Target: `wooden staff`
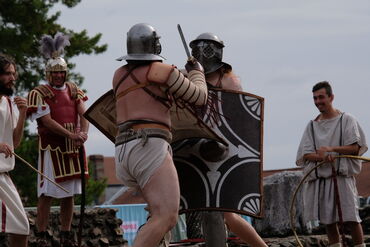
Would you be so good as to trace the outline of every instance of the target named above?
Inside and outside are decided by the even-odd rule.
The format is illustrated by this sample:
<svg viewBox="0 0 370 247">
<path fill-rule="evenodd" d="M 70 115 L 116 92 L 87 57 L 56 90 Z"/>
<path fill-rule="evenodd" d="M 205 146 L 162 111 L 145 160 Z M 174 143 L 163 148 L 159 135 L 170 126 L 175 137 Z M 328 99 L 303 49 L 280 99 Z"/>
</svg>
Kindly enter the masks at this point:
<svg viewBox="0 0 370 247">
<path fill-rule="evenodd" d="M 29 163 L 21 157 L 16 154 L 17 153 L 12 152 L 12 153 L 16 158 L 20 160 L 25 164 L 28 166 L 33 170 L 46 179 L 62 190 L 67 193 L 71 193 L 70 192 L 55 182 L 53 181 L 48 177 L 41 172 L 36 169 Z"/>
</svg>

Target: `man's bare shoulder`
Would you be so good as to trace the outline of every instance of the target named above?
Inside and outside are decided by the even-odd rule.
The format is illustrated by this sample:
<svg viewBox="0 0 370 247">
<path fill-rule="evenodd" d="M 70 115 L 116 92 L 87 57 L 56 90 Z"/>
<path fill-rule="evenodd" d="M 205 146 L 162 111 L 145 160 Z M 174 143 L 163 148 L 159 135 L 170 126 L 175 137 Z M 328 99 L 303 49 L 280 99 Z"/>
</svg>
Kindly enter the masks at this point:
<svg viewBox="0 0 370 247">
<path fill-rule="evenodd" d="M 118 68 L 117 68 L 114 73 L 114 78 L 119 75 L 120 75 L 126 71 L 126 69 L 127 71 L 126 66 L 122 66 Z"/>
<path fill-rule="evenodd" d="M 126 66 L 123 66 L 119 67 L 119 68 L 115 70 L 112 83 L 113 85 L 114 88 L 115 86 L 118 82 L 119 80 L 125 72 L 126 70 L 127 72 Z"/>
<path fill-rule="evenodd" d="M 232 72 L 227 72 L 229 73 L 225 73 L 224 75 L 222 84 L 224 89 L 235 90 L 241 91 L 242 89 L 240 78 L 234 73 Z"/>
</svg>

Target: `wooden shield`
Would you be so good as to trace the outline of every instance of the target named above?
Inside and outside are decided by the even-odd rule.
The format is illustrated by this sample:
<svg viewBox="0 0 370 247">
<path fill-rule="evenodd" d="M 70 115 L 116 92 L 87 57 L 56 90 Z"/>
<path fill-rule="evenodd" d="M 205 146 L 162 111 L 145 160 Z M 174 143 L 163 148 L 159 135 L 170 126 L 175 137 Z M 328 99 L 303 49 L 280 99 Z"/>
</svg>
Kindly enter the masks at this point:
<svg viewBox="0 0 370 247">
<path fill-rule="evenodd" d="M 170 109 L 171 122 L 172 122 L 171 130 L 173 138 L 171 142 L 177 142 L 184 139 L 195 138 L 206 138 L 216 140 L 227 145 L 227 143 L 210 128 L 199 118 L 194 110 L 185 105 L 174 104 Z M 103 95 L 90 106 L 85 113 L 84 117 L 105 135 L 110 140 L 111 140 L 114 144 L 118 129 L 116 123 L 116 104 L 113 90 L 110 90 Z"/>
<path fill-rule="evenodd" d="M 85 118 L 98 129 L 110 140 L 114 143 L 118 131 L 116 121 L 116 110 L 115 99 L 113 90 L 110 90 L 103 95 L 97 100 L 88 108 L 84 114 Z"/>
<path fill-rule="evenodd" d="M 210 162 L 203 159 L 199 152 L 200 143 L 199 139 L 174 144 L 173 148 L 175 165 L 179 176 L 181 195 L 180 208 L 181 212 L 196 210 L 207 210 L 230 211 L 255 217 L 262 217 L 262 208 L 263 188 L 262 181 L 263 159 L 263 120 L 264 98 L 244 92 L 221 90 L 210 90 L 210 95 L 215 94 L 219 100 L 213 101 L 220 117 L 215 121 L 207 117 L 202 118 L 215 133 L 227 142 L 229 150 L 228 155 L 219 162 Z"/>
</svg>

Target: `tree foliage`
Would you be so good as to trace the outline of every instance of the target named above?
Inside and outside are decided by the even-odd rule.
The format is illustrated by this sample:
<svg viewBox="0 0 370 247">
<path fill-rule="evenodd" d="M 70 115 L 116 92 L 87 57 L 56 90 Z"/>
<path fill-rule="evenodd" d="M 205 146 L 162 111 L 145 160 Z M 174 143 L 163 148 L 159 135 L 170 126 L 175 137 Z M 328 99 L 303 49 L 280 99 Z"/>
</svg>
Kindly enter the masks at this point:
<svg viewBox="0 0 370 247">
<path fill-rule="evenodd" d="M 14 170 L 10 174 L 14 183 L 15 183 L 19 193 L 23 200 L 25 206 L 35 206 L 37 203 L 37 173 L 30 168 L 22 162 L 16 158 L 16 164 Z M 38 140 L 36 135 L 32 135 L 26 130 L 22 141 L 20 146 L 14 152 L 28 162 L 32 166 L 37 169 L 38 153 Z"/>
<path fill-rule="evenodd" d="M 61 14 L 60 10 L 51 15 L 50 12 L 55 4 L 59 3 L 71 8 L 77 5 L 82 0 L 0 0 L 0 52 L 13 56 L 16 60 L 19 77 L 17 81 L 17 89 L 20 91 L 28 91 L 36 86 L 44 77 L 44 65 L 45 61 L 39 51 L 39 41 L 43 34 L 55 35 L 58 31 L 70 35 L 71 46 L 66 47 L 66 53 L 64 56 L 68 64 L 70 70 L 69 75 L 70 79 L 80 85 L 83 83 L 83 77 L 77 72 L 73 71 L 75 64 L 69 62 L 70 58 L 76 56 L 83 54 L 98 54 L 104 52 L 107 48 L 107 44 L 98 45 L 101 37 L 100 33 L 90 38 L 85 30 L 78 32 L 68 29 L 57 23 L 57 21 Z"/>
<path fill-rule="evenodd" d="M 99 45 L 101 34 L 97 34 L 89 38 L 86 29 L 78 32 L 66 28 L 57 22 L 61 14 L 59 11 L 51 13 L 56 4 L 61 4 L 71 8 L 76 6 L 81 0 L 0 0 L 0 53 L 5 53 L 15 58 L 18 71 L 17 87 L 18 93 L 27 93 L 36 86 L 45 78 L 44 73 L 44 64 L 46 62 L 39 51 L 39 41 L 44 33 L 54 36 L 58 31 L 69 35 L 70 39 L 71 45 L 67 47 L 64 57 L 68 64 L 69 70 L 69 79 L 81 86 L 83 79 L 81 74 L 74 70 L 76 65 L 70 62 L 70 58 L 80 55 L 87 54 L 98 54 L 104 52 L 107 48 L 106 44 Z M 19 161 L 17 161 L 15 170 L 10 173 L 21 195 L 25 202 L 25 206 L 35 206 L 37 201 L 36 188 L 36 180 L 37 174 Z M 37 167 L 38 146 L 37 135 L 30 134 L 26 127 L 23 141 L 20 146 L 16 151 L 19 155 L 30 163 L 35 167 Z M 89 181 L 86 191 L 94 196 L 99 196 L 105 188 L 105 181 Z"/>
<path fill-rule="evenodd" d="M 89 164 L 89 178 L 86 182 L 86 197 L 85 199 L 86 205 L 95 205 L 99 198 L 99 197 L 104 191 L 107 185 L 107 178 L 100 179 L 98 180 L 94 179 L 96 176 L 96 170 L 94 166 L 90 161 Z M 81 195 L 77 196 L 75 200 L 75 204 L 81 204 Z"/>
</svg>

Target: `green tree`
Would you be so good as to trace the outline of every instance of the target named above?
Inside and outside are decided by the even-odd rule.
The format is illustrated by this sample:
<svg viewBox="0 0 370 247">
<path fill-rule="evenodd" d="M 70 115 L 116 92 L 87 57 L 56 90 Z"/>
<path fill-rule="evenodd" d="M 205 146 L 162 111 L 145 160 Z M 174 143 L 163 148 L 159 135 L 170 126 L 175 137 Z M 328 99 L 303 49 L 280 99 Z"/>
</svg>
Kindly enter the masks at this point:
<svg viewBox="0 0 370 247">
<path fill-rule="evenodd" d="M 45 78 L 44 73 L 44 68 L 45 60 L 41 55 L 39 51 L 39 41 L 44 33 L 54 36 L 58 31 L 69 35 L 70 39 L 71 45 L 66 48 L 66 53 L 64 57 L 68 64 L 69 70 L 69 79 L 81 86 L 84 78 L 81 74 L 74 70 L 76 64 L 69 62 L 70 58 L 80 55 L 87 54 L 99 54 L 107 50 L 107 44 L 98 45 L 102 34 L 97 34 L 89 38 L 86 29 L 78 32 L 65 28 L 57 22 L 61 12 L 59 11 L 53 14 L 50 13 L 52 8 L 57 4 L 62 4 L 70 8 L 74 7 L 82 0 L 0 0 L 0 53 L 4 53 L 13 56 L 16 61 L 18 72 L 17 89 L 19 94 L 26 93 L 39 84 L 39 82 Z M 11 174 L 22 198 L 24 198 L 26 206 L 35 206 L 37 198 L 36 195 L 36 178 L 37 174 L 29 168 L 17 161 L 15 170 Z M 37 141 L 37 136 L 29 133 L 26 128 L 23 140 L 20 147 L 15 151 L 35 167 L 37 167 L 37 150 L 38 146 Z M 92 187 L 86 189 L 87 192 L 97 196 L 105 189 L 105 181 L 94 181 Z"/>
<path fill-rule="evenodd" d="M 70 79 L 80 85 L 83 83 L 83 77 L 77 72 L 73 71 L 76 65 L 67 61 L 72 57 L 84 54 L 98 54 L 104 52 L 107 48 L 107 44 L 98 45 L 101 37 L 100 33 L 93 36 L 89 37 L 86 30 L 76 32 L 66 28 L 57 23 L 61 13 L 59 10 L 54 14 L 49 14 L 54 5 L 60 2 L 70 8 L 75 6 L 82 0 L 0 0 L 0 52 L 13 56 L 17 62 L 19 76 L 17 86 L 18 91 L 28 91 L 36 86 L 44 77 L 44 60 L 39 51 L 39 40 L 43 34 L 55 35 L 58 32 L 62 32 L 70 36 L 71 45 L 66 48 L 66 53 L 64 56 L 68 64 L 70 70 L 69 75 Z"/>
<path fill-rule="evenodd" d="M 14 170 L 10 174 L 13 180 L 17 187 L 25 205 L 26 206 L 35 206 L 37 203 L 37 173 L 30 168 L 20 160 L 16 160 L 16 165 Z M 86 182 L 86 205 L 93 205 L 97 201 L 99 197 L 104 191 L 107 185 L 107 179 L 103 179 L 95 180 L 95 168 L 92 163 L 89 162 L 89 178 Z M 38 144 L 37 135 L 27 135 L 23 140 L 19 148 L 16 149 L 16 153 L 31 165 L 35 168 L 37 168 L 38 150 Z M 81 196 L 77 196 L 75 202 L 76 204 L 80 204 L 81 200 Z M 59 201 L 53 201 L 53 205 L 59 205 Z"/>
<path fill-rule="evenodd" d="M 95 203 L 99 198 L 99 197 L 104 191 L 107 185 L 107 180 L 106 178 L 97 180 L 93 178 L 97 177 L 96 176 L 95 172 L 95 168 L 91 162 L 89 162 L 89 178 L 86 182 L 86 205 L 94 205 Z M 75 201 L 76 205 L 81 203 L 81 195 L 77 196 Z"/>
<path fill-rule="evenodd" d="M 20 194 L 24 202 L 25 206 L 35 206 L 37 203 L 37 173 L 17 159 L 16 160 L 16 164 L 14 170 L 10 174 L 14 183 L 15 183 Z M 20 146 L 14 152 L 25 160 L 35 168 L 37 169 L 38 153 L 38 142 L 37 135 L 31 135 L 26 128 L 23 139 Z"/>
</svg>

